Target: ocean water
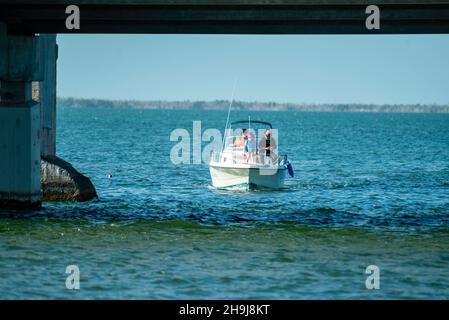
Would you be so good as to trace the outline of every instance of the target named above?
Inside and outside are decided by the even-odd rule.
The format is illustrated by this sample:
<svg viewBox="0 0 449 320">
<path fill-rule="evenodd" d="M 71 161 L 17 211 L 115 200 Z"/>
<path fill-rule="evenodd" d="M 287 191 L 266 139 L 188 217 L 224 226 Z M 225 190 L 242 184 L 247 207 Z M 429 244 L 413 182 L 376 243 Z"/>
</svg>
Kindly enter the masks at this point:
<svg viewBox="0 0 449 320">
<path fill-rule="evenodd" d="M 58 108 L 57 154 L 93 180 L 99 195 L 99 200 L 82 203 L 44 202 L 42 210 L 30 212 L 2 212 L 0 219 L 0 299 L 75 299 L 98 298 L 190 299 L 449 299 L 449 114 L 340 113 L 256 112 L 234 111 L 232 120 L 247 118 L 270 121 L 278 129 L 281 154 L 287 153 L 295 169 L 295 178 L 287 178 L 285 189 L 276 191 L 222 191 L 211 188 L 207 164 L 174 165 L 170 160 L 170 151 L 176 142 L 170 141 L 170 133 L 178 127 L 192 132 L 193 120 L 201 121 L 202 129 L 224 127 L 227 111 Z M 68 290 L 65 285 L 67 265 L 78 265 L 80 272 L 80 290 Z M 368 290 L 365 285 L 368 265 L 377 265 L 380 271 L 380 290 Z"/>
</svg>

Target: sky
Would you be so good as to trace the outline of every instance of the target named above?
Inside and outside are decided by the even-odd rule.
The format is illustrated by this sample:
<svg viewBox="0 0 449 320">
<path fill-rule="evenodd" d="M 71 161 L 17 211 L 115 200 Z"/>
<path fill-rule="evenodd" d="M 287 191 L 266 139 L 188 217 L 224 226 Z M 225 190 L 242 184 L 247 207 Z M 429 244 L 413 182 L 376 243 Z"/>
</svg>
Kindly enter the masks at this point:
<svg viewBox="0 0 449 320">
<path fill-rule="evenodd" d="M 296 35 L 292 36 L 270 35 L 265 36 L 247 35 L 149 35 L 63 34 L 56 37 L 59 45 L 58 70 L 58 96 L 66 97 L 136 100 L 202 100 L 231 99 L 234 83 L 236 83 L 234 99 L 244 101 L 311 103 L 437 104 L 449 104 L 449 35 L 372 35 L 368 36 L 346 35 Z"/>
</svg>

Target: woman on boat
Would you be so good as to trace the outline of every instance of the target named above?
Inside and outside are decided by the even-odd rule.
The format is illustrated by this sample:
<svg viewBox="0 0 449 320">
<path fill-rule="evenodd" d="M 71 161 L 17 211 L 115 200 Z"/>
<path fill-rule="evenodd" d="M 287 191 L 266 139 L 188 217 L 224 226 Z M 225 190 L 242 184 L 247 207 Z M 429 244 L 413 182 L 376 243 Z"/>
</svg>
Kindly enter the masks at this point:
<svg viewBox="0 0 449 320">
<path fill-rule="evenodd" d="M 253 162 L 255 158 L 255 156 L 257 152 L 257 147 L 255 134 L 252 132 L 250 132 L 249 135 L 250 136 L 246 138 L 245 149 L 244 147 L 245 156 L 247 163 L 249 162 Z"/>
<path fill-rule="evenodd" d="M 245 128 L 243 128 L 240 134 L 240 136 L 235 139 L 234 144 L 235 147 L 244 147 L 245 145 L 245 137 L 247 136 L 246 133 L 247 129 Z"/>
</svg>

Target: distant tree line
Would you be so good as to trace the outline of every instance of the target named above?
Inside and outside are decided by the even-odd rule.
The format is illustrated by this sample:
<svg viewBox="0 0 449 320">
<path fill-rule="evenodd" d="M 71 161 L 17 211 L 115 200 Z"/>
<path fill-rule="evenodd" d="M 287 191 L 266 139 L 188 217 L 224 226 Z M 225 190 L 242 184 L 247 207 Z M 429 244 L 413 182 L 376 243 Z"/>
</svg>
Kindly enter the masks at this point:
<svg viewBox="0 0 449 320">
<path fill-rule="evenodd" d="M 418 104 L 317 104 L 295 103 L 257 102 L 234 101 L 232 108 L 239 110 L 293 111 L 322 112 L 388 112 L 439 113 L 449 113 L 449 105 L 440 105 L 432 104 L 428 105 Z M 183 109 L 212 110 L 226 110 L 229 106 L 230 101 L 226 100 L 204 101 L 192 101 L 188 100 L 182 101 L 155 101 L 121 100 L 91 99 L 72 98 L 57 98 L 57 105 L 61 107 L 81 107 L 104 108 L 133 108 L 156 109 Z"/>
</svg>

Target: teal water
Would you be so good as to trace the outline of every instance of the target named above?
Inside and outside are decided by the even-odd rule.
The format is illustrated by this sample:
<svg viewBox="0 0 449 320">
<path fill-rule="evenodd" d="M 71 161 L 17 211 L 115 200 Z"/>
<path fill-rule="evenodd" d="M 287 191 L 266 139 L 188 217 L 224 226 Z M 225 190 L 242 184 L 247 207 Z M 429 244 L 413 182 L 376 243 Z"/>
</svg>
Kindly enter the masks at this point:
<svg viewBox="0 0 449 320">
<path fill-rule="evenodd" d="M 91 178 L 99 193 L 99 200 L 83 203 L 43 203 L 43 210 L 32 212 L 2 212 L 0 219 L 0 298 L 73 298 L 224 299 L 230 298 L 271 299 L 356 299 L 449 298 L 449 114 L 251 112 L 251 119 L 269 120 L 280 130 L 279 145 L 292 161 L 295 169 L 295 178 L 288 179 L 284 190 L 247 192 L 218 191 L 211 188 L 207 165 L 172 165 L 169 156 L 173 144 L 169 139 L 172 129 L 184 128 L 192 132 L 192 120 L 202 120 L 202 128 L 223 128 L 227 112 L 196 110 L 146 110 L 74 108 L 58 108 L 58 154 Z M 72 264 L 80 266 L 81 290 L 68 290 L 65 286 L 65 267 Z M 380 267 L 380 290 L 367 290 L 365 269 L 369 264 Z M 248 112 L 236 111 L 233 115 L 234 120 L 248 117 Z"/>
</svg>

